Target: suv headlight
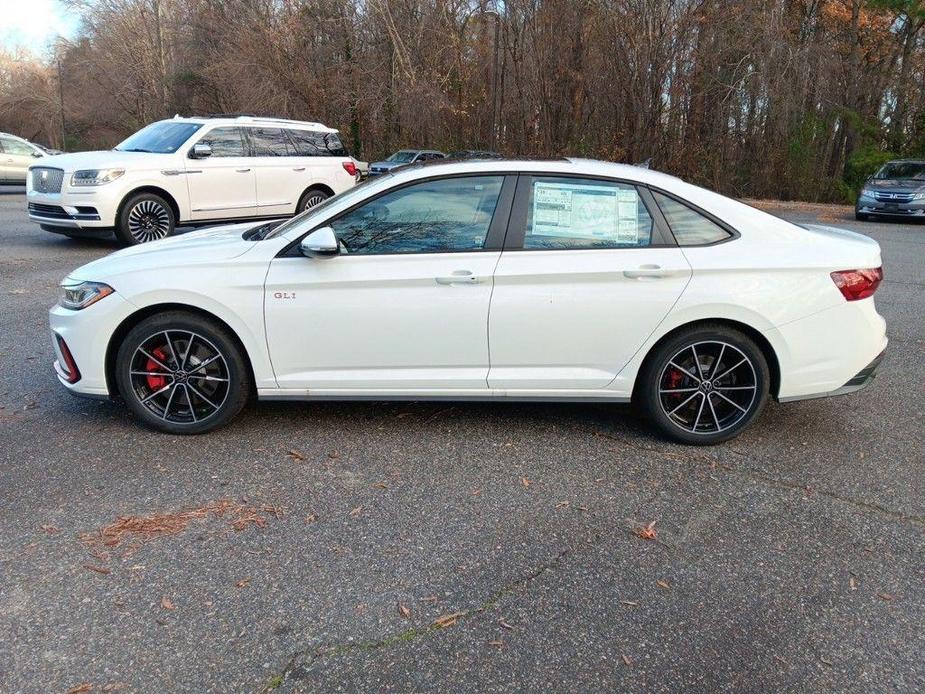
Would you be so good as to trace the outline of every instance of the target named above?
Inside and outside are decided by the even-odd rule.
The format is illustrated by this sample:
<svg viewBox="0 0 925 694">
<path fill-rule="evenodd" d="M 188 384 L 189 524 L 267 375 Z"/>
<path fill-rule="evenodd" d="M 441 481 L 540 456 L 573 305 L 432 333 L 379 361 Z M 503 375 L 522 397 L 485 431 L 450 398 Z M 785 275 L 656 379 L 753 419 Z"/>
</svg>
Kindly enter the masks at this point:
<svg viewBox="0 0 925 694">
<path fill-rule="evenodd" d="M 873 190 L 865 188 L 861 190 L 860 195 L 862 197 L 874 198 L 874 192 Z"/>
<path fill-rule="evenodd" d="M 81 282 L 79 283 L 62 285 L 59 300 L 59 305 L 64 308 L 72 310 L 81 310 L 115 292 L 113 288 L 106 284 L 97 282 Z"/>
<path fill-rule="evenodd" d="M 914 194 L 912 199 L 915 200 L 925 200 L 925 192 L 920 192 Z"/>
<path fill-rule="evenodd" d="M 97 186 L 105 184 L 115 180 L 120 177 L 125 173 L 125 169 L 93 169 L 89 170 L 80 170 L 73 173 L 71 177 L 71 186 Z"/>
</svg>

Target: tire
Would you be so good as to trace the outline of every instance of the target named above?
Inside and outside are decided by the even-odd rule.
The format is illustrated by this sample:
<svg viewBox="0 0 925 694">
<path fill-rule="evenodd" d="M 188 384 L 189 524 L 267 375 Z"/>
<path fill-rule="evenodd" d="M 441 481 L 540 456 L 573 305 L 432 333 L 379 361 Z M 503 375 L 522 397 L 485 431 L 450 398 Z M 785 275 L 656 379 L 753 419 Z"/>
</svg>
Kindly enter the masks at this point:
<svg viewBox="0 0 925 694">
<path fill-rule="evenodd" d="M 770 384 L 770 374 L 764 354 L 752 339 L 738 331 L 722 325 L 704 324 L 684 330 L 658 346 L 648 357 L 640 373 L 636 391 L 639 403 L 655 427 L 668 438 L 688 445 L 712 445 L 734 438 L 755 420 L 767 402 Z"/>
<path fill-rule="evenodd" d="M 858 221 L 868 221 L 869 218 L 868 215 L 855 211 L 855 219 Z"/>
<path fill-rule="evenodd" d="M 153 193 L 139 193 L 129 197 L 123 204 L 117 220 L 116 231 L 116 236 L 125 245 L 135 245 L 166 238 L 174 234 L 176 223 L 176 217 L 170 204 L 161 197 Z"/>
<path fill-rule="evenodd" d="M 146 318 L 132 329 L 119 346 L 116 359 L 116 382 L 120 394 L 132 412 L 148 427 L 171 434 L 200 434 L 220 428 L 231 421 L 245 405 L 253 388 L 253 380 L 240 346 L 231 333 L 216 321 L 183 311 L 170 311 Z"/>
<path fill-rule="evenodd" d="M 313 188 L 304 192 L 299 201 L 296 212 L 297 214 L 302 212 L 311 207 L 313 207 L 332 196 L 323 190 L 317 188 Z"/>
</svg>

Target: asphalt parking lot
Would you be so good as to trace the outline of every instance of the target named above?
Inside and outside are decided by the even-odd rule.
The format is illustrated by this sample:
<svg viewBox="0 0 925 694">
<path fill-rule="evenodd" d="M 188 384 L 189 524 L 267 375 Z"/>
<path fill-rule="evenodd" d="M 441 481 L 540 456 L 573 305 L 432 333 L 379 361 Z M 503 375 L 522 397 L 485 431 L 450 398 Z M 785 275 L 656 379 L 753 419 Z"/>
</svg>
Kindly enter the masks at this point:
<svg viewBox="0 0 925 694">
<path fill-rule="evenodd" d="M 27 221 L 22 189 L 0 187 L 0 692 L 619 691 L 923 691 L 925 681 L 925 225 L 856 223 L 846 207 L 772 205 L 774 214 L 860 230 L 882 244 L 886 278 L 876 297 L 891 339 L 887 360 L 872 387 L 851 397 L 769 406 L 756 425 L 735 441 L 710 449 L 685 448 L 656 439 L 630 409 L 596 405 L 373 403 L 261 403 L 218 434 L 176 438 L 141 429 L 120 405 L 71 398 L 53 376 L 46 312 L 68 270 L 114 250 L 114 243 L 77 242 L 41 231 Z"/>
</svg>

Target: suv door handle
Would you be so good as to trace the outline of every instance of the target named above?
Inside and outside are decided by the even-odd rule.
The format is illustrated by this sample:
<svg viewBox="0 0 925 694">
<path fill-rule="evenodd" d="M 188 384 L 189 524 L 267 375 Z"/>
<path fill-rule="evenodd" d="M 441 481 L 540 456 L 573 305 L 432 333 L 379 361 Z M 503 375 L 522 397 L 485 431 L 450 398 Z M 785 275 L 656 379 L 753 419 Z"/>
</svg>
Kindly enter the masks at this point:
<svg viewBox="0 0 925 694">
<path fill-rule="evenodd" d="M 478 284 L 483 280 L 479 277 L 474 276 L 472 272 L 467 270 L 459 270 L 453 272 L 453 274 L 449 276 L 437 277 L 435 279 L 436 283 L 442 285 L 465 284 Z"/>
<path fill-rule="evenodd" d="M 249 168 L 245 168 L 241 169 L 236 169 L 236 172 L 241 173 L 251 172 L 250 171 L 252 170 Z"/>
<path fill-rule="evenodd" d="M 298 172 L 302 172 L 306 170 L 306 167 L 295 167 L 294 166 L 293 171 Z"/>
<path fill-rule="evenodd" d="M 645 264 L 634 270 L 627 270 L 623 272 L 624 276 L 631 279 L 639 279 L 652 278 L 654 279 L 668 277 L 674 274 L 672 270 L 667 270 L 656 264 Z"/>
</svg>

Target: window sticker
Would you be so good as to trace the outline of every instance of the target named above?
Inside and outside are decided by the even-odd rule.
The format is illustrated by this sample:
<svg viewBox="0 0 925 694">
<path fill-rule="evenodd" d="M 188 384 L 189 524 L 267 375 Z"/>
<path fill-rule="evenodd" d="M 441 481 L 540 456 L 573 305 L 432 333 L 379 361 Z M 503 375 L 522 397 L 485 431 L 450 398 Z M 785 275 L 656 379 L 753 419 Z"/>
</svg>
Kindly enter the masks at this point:
<svg viewBox="0 0 925 694">
<path fill-rule="evenodd" d="M 598 240 L 619 244 L 634 245 L 639 243 L 639 199 L 635 189 L 613 186 L 588 185 L 577 183 L 560 183 L 536 181 L 534 185 L 532 235 L 552 236 Z"/>
</svg>

